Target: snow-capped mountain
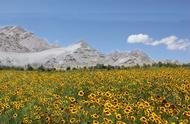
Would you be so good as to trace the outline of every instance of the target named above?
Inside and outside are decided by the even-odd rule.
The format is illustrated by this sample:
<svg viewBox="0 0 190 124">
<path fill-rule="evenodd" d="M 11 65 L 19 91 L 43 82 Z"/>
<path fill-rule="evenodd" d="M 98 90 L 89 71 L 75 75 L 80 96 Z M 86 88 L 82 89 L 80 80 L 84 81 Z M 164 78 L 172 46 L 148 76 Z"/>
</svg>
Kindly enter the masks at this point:
<svg viewBox="0 0 190 124">
<path fill-rule="evenodd" d="M 146 64 L 150 64 L 153 62 L 149 56 L 142 51 L 136 50 L 129 52 L 114 52 L 108 55 L 104 54 L 88 45 L 86 42 L 82 41 L 76 43 L 67 47 L 53 47 L 44 40 L 35 36 L 33 33 L 28 32 L 21 28 L 17 27 L 10 26 L 0 29 L 0 65 L 7 66 L 19 66 L 23 67 L 29 64 L 32 65 L 38 66 L 42 65 L 47 68 L 60 68 L 75 67 L 94 66 L 98 64 L 111 65 L 116 65 L 133 66 L 138 64 L 141 65 Z"/>
<path fill-rule="evenodd" d="M 0 63 L 1 65 L 10 66 L 24 66 L 28 64 L 43 65 L 46 67 L 50 68 L 54 67 L 59 68 L 65 68 L 69 66 L 73 67 L 82 66 L 93 66 L 99 63 L 102 63 L 105 57 L 103 57 L 105 56 L 95 49 L 91 48 L 89 45 L 84 42 L 79 42 L 77 43 L 72 45 L 64 48 L 53 48 L 46 50 L 38 52 L 19 53 L 11 52 L 1 52 L 0 55 Z"/>
<path fill-rule="evenodd" d="M 91 66 L 95 66 L 97 64 L 103 64 L 103 59 L 104 61 L 105 56 L 97 50 L 91 47 L 86 43 L 82 41 L 81 41 L 74 44 L 65 48 L 65 52 L 62 53 L 56 56 L 45 62 L 45 67 L 52 67 L 61 68 L 65 68 L 69 66 L 70 67 L 78 67 Z"/>
<path fill-rule="evenodd" d="M 171 60 L 168 59 L 160 61 L 165 64 L 169 64 L 168 63 L 172 64 L 181 65 L 182 63 L 177 60 Z"/>
<path fill-rule="evenodd" d="M 152 62 L 153 62 L 149 56 L 142 51 L 138 50 L 132 50 L 134 51 L 126 52 L 119 52 L 117 51 L 110 54 L 106 56 L 106 63 L 107 63 L 111 65 L 117 65 L 122 66 L 120 65 L 129 66 L 134 66 L 138 64 L 139 65 L 148 64 L 152 64 Z"/>
<path fill-rule="evenodd" d="M 17 52 L 21 53 L 28 52 L 35 52 L 45 50 L 51 48 L 45 40 L 34 35 L 33 33 L 25 31 L 23 28 L 16 26 L 8 26 L 6 27 L 0 28 L 0 51 L 9 52 Z"/>
</svg>

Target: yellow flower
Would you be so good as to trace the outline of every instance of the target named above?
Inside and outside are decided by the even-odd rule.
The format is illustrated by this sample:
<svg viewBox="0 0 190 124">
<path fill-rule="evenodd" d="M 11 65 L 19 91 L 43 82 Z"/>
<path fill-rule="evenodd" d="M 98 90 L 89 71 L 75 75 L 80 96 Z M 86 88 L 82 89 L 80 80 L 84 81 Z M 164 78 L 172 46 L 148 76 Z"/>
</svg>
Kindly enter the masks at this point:
<svg viewBox="0 0 190 124">
<path fill-rule="evenodd" d="M 137 120 L 136 119 L 134 116 L 130 116 L 130 120 L 133 121 Z"/>
<path fill-rule="evenodd" d="M 18 114 L 16 113 L 14 113 L 13 116 L 13 118 L 17 118 Z"/>
<path fill-rule="evenodd" d="M 69 98 L 71 102 L 75 102 L 77 100 L 73 97 L 69 97 Z"/>
<path fill-rule="evenodd" d="M 125 107 L 124 112 L 125 114 L 126 112 L 126 114 L 131 112 L 132 111 L 132 107 L 128 105 L 128 106 Z"/>
<path fill-rule="evenodd" d="M 167 102 L 165 105 L 165 107 L 168 107 L 166 108 L 170 107 L 170 103 Z"/>
<path fill-rule="evenodd" d="M 149 102 L 145 101 L 145 103 L 144 101 L 145 107 L 149 107 L 150 106 Z"/>
<path fill-rule="evenodd" d="M 139 109 L 144 109 L 144 107 L 145 107 L 143 103 L 140 103 L 138 106 Z"/>
<path fill-rule="evenodd" d="M 147 120 L 144 116 L 140 118 L 140 121 L 144 122 L 148 121 Z"/>
<path fill-rule="evenodd" d="M 29 118 L 28 117 L 24 117 L 22 122 L 25 123 L 29 123 Z"/>
<path fill-rule="evenodd" d="M 77 120 L 75 118 L 71 118 L 70 121 L 70 123 L 73 123 Z"/>
<path fill-rule="evenodd" d="M 46 117 L 46 122 L 50 122 L 50 117 Z"/>
<path fill-rule="evenodd" d="M 93 124 L 99 124 L 99 121 L 95 120 L 93 120 Z"/>
<path fill-rule="evenodd" d="M 117 121 L 116 124 L 127 124 L 125 122 L 121 121 Z"/>
<path fill-rule="evenodd" d="M 65 124 L 66 122 L 63 118 L 61 121 L 62 124 Z"/>
<path fill-rule="evenodd" d="M 10 105 L 6 105 L 6 109 L 10 108 Z"/>
<path fill-rule="evenodd" d="M 160 107 L 160 111 L 165 112 L 166 111 L 165 107 Z"/>
<path fill-rule="evenodd" d="M 190 117 L 190 111 L 186 111 L 186 113 L 185 111 L 183 115 L 189 117 Z"/>
<path fill-rule="evenodd" d="M 112 94 L 108 91 L 105 93 L 106 98 L 107 97 L 111 97 Z"/>
<path fill-rule="evenodd" d="M 84 96 L 84 90 L 83 92 L 82 90 L 78 92 L 79 97 L 80 96 Z"/>
<path fill-rule="evenodd" d="M 189 100 L 189 96 L 186 95 L 185 98 L 186 102 L 187 101 Z"/>
<path fill-rule="evenodd" d="M 95 114 L 94 113 L 91 117 L 95 119 L 99 118 L 99 115 Z"/>
<path fill-rule="evenodd" d="M 104 112 L 106 116 L 110 116 L 111 114 L 111 112 L 109 111 L 105 111 L 107 112 Z"/>
<path fill-rule="evenodd" d="M 56 94 L 55 97 L 57 99 L 61 99 L 61 96 L 60 96 Z"/>
<path fill-rule="evenodd" d="M 116 119 L 121 120 L 122 117 L 121 114 L 116 114 Z"/>
<path fill-rule="evenodd" d="M 187 109 L 190 110 L 190 105 L 189 106 L 188 104 Z"/>
<path fill-rule="evenodd" d="M 97 96 L 93 93 L 92 92 L 89 96 L 88 94 L 88 98 L 91 99 L 95 98 Z"/>
<path fill-rule="evenodd" d="M 76 114 L 77 113 L 77 109 L 73 108 L 72 107 L 71 112 L 72 114 Z"/>
<path fill-rule="evenodd" d="M 106 118 L 103 119 L 106 124 L 109 123 L 109 124 L 114 122 L 110 119 Z"/>
</svg>

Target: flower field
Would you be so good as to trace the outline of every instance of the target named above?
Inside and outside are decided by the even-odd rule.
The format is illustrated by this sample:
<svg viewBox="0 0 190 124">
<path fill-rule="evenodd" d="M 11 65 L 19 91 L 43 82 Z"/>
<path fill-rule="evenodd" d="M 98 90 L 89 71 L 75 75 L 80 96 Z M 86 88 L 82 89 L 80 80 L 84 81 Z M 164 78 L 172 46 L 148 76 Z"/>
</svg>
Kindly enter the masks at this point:
<svg viewBox="0 0 190 124">
<path fill-rule="evenodd" d="M 119 70 L 96 70 L 92 71 L 86 70 L 79 70 L 60 72 L 19 71 L 13 70 L 0 70 L 0 124 L 17 124 L 24 123 L 42 124 L 46 123 L 55 124 L 71 124 L 69 123 L 78 124 L 147 124 L 190 124 L 190 68 L 164 68 L 133 69 Z"/>
</svg>

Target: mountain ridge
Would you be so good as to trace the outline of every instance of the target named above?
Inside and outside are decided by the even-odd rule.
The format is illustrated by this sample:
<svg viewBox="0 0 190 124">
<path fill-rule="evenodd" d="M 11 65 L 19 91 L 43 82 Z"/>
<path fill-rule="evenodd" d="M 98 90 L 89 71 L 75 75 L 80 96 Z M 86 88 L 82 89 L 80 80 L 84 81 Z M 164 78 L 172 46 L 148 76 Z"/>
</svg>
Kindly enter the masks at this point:
<svg viewBox="0 0 190 124">
<path fill-rule="evenodd" d="M 11 52 L 16 52 L 20 53 L 29 52 L 36 52 L 51 48 L 51 47 L 47 42 L 47 41 L 34 35 L 34 33 L 29 32 L 22 28 L 23 27 L 15 26 L 9 26 L 1 28 L 0 29 L 0 51 Z"/>
<path fill-rule="evenodd" d="M 110 65 L 117 66 L 131 66 L 147 64 L 152 64 L 153 60 L 145 53 L 142 51 L 138 50 L 119 52 L 114 52 L 109 54 L 105 54 L 98 50 L 92 47 L 84 41 L 80 41 L 66 47 L 53 47 L 46 41 L 34 35 L 34 33 L 28 32 L 24 29 L 20 27 L 16 26 L 10 26 L 8 27 L 0 28 L 0 66 L 19 66 L 23 67 L 29 64 L 34 65 L 38 65 L 38 66 L 42 65 L 47 68 L 60 68 L 75 67 L 94 66 L 98 64 Z M 11 46 L 6 46 L 8 42 Z"/>
</svg>

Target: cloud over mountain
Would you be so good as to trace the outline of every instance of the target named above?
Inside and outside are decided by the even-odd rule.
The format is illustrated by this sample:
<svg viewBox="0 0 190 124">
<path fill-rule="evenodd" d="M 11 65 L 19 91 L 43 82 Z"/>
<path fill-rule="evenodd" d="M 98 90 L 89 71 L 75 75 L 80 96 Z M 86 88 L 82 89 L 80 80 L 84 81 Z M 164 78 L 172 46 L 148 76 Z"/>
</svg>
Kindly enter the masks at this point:
<svg viewBox="0 0 190 124">
<path fill-rule="evenodd" d="M 167 37 L 160 40 L 155 40 L 148 35 L 146 34 L 135 34 L 128 36 L 127 42 L 130 43 L 142 43 L 146 45 L 156 46 L 159 45 L 164 45 L 168 48 L 166 49 L 173 50 L 185 50 L 189 48 L 190 48 L 190 40 L 188 39 L 181 39 L 173 35 Z"/>
</svg>

